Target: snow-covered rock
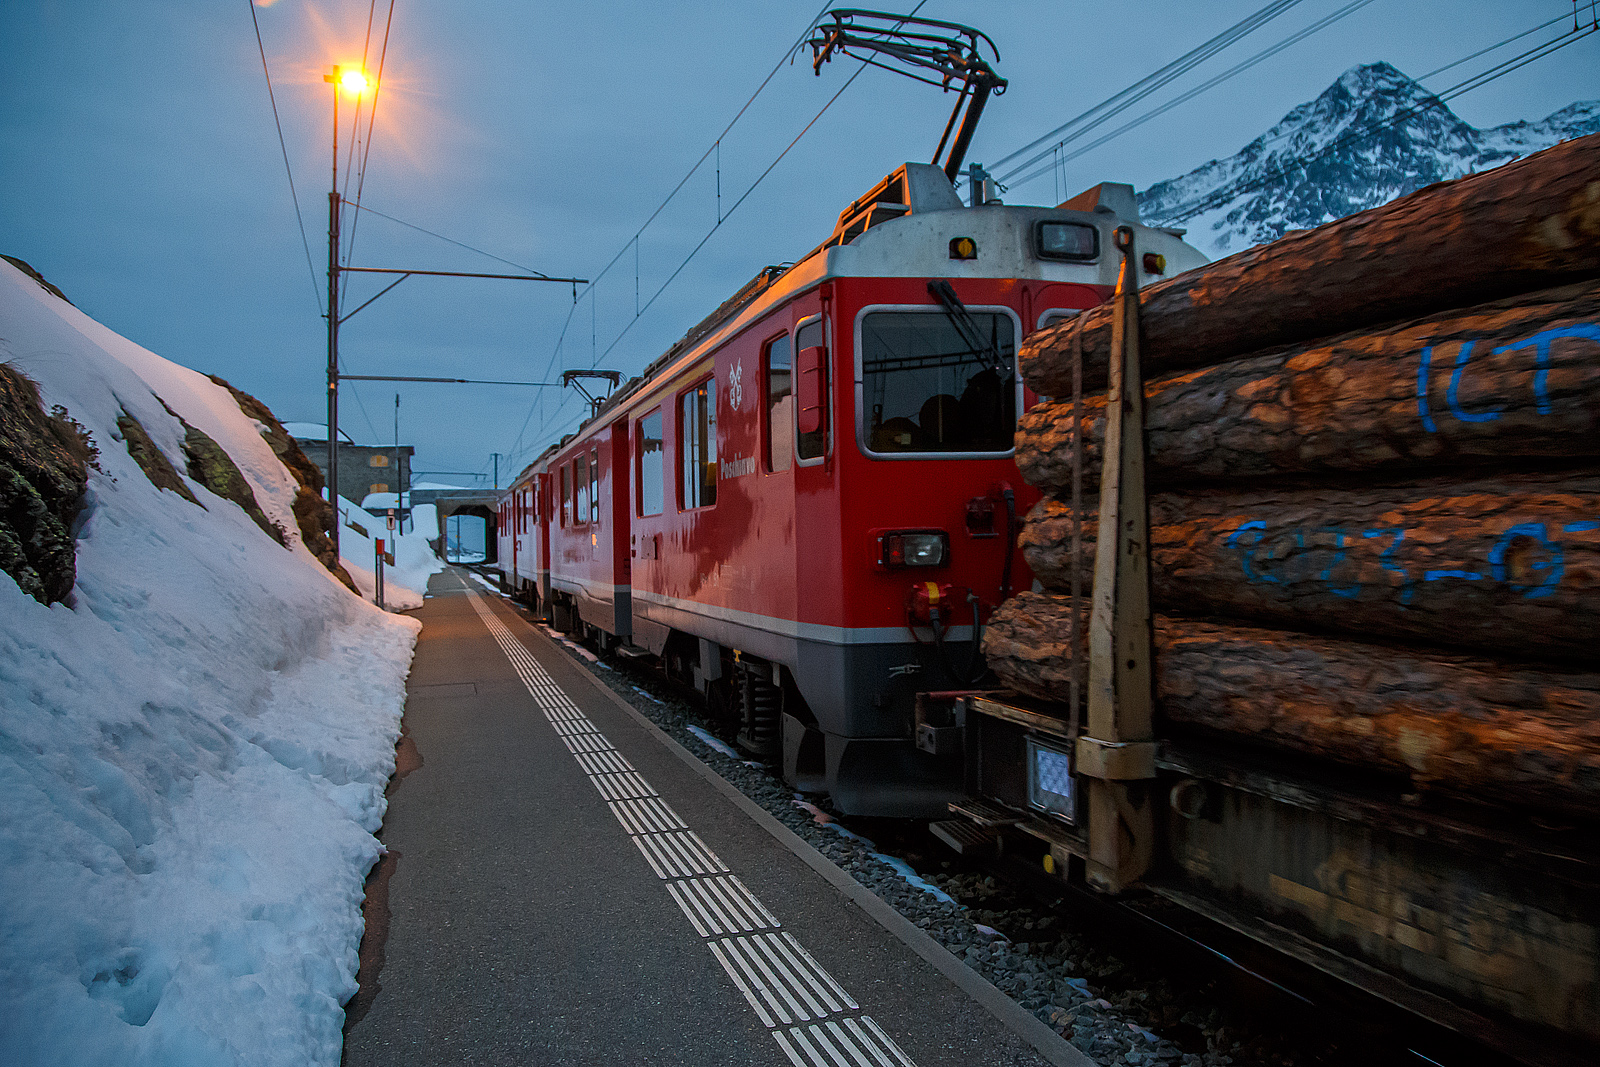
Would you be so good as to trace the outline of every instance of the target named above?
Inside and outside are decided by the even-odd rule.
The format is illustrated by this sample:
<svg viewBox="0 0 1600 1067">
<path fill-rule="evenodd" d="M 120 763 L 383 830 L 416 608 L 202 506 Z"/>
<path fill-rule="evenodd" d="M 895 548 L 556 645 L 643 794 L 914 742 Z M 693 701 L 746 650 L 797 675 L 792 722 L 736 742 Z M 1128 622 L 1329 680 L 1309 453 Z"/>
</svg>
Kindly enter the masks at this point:
<svg viewBox="0 0 1600 1067">
<path fill-rule="evenodd" d="M 58 404 L 87 429 L 100 451 L 76 525 L 76 584 L 68 601 L 46 606 L 0 573 L 0 1039 L 0 1063 L 39 1065 L 337 1064 L 341 1053 L 342 1002 L 354 992 L 364 875 L 374 861 L 417 622 L 365 604 L 331 576 L 301 543 L 291 507 L 299 487 L 229 391 L 114 334 L 12 267 L 0 262 L 0 359 L 37 382 L 46 408 Z M 185 423 L 201 430 L 231 456 L 265 515 L 283 529 L 288 546 L 277 543 L 236 504 L 187 479 L 194 500 L 154 486 L 126 449 L 116 421 L 124 411 L 135 420 L 180 473 Z"/>
<path fill-rule="evenodd" d="M 1210 162 L 1182 176 L 1160 182 L 1138 195 L 1141 215 L 1146 224 L 1187 227 L 1187 240 L 1211 256 L 1220 257 L 1278 238 L 1289 230 L 1306 229 L 1382 204 L 1430 184 L 1492 168 L 1573 137 L 1600 132 L 1600 101 L 1578 102 L 1537 122 L 1517 122 L 1487 129 L 1473 128 L 1417 83 L 1386 62 L 1350 68 L 1315 100 L 1295 108 L 1273 127 L 1231 157 Z"/>
</svg>

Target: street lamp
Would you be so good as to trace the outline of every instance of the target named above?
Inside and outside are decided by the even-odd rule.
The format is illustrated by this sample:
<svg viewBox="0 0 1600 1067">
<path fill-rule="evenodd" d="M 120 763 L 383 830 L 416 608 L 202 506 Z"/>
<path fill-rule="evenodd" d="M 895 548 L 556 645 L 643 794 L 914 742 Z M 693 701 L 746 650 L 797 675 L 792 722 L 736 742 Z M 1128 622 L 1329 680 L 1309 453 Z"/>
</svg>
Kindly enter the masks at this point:
<svg viewBox="0 0 1600 1067">
<path fill-rule="evenodd" d="M 341 225 L 337 171 L 339 116 L 338 101 L 341 90 L 359 97 L 370 86 L 367 77 L 358 69 L 344 70 L 334 65 L 331 74 L 324 76 L 324 81 L 333 85 L 332 183 L 329 196 L 330 207 L 327 316 L 328 462 L 329 501 L 334 511 L 334 527 L 332 537 L 335 559 L 339 559 L 340 525 L 338 511 L 339 484 L 337 447 L 338 397 L 339 264 L 338 260 Z"/>
</svg>

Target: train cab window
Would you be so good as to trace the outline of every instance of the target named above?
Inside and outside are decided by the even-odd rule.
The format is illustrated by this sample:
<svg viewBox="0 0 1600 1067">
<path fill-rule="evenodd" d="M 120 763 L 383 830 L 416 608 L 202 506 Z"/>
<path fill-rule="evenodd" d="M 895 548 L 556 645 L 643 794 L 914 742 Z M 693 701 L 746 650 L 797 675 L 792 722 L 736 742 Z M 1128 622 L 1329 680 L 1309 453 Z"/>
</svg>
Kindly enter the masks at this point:
<svg viewBox="0 0 1600 1067">
<path fill-rule="evenodd" d="M 571 524 L 571 513 L 572 495 L 571 472 L 565 464 L 559 467 L 560 475 L 560 491 L 561 495 L 560 526 L 565 527 Z"/>
<path fill-rule="evenodd" d="M 768 342 L 763 350 L 763 364 L 765 377 L 767 425 L 766 469 L 769 473 L 790 470 L 793 450 L 793 399 L 790 352 L 787 335 Z"/>
<path fill-rule="evenodd" d="M 678 442 L 681 461 L 681 507 L 686 510 L 715 504 L 717 487 L 716 396 L 715 378 L 710 378 L 680 397 Z"/>
<path fill-rule="evenodd" d="M 826 451 L 828 436 L 829 362 L 822 319 L 818 318 L 801 326 L 795 334 L 795 348 L 798 379 L 796 383 L 800 405 L 816 404 L 817 427 L 814 431 L 797 433 L 796 441 L 798 458 L 803 461 L 820 459 Z M 820 354 L 820 361 L 814 361 L 807 353 L 814 349 Z M 806 412 L 797 411 L 797 416 Z"/>
<path fill-rule="evenodd" d="M 589 507 L 589 522 L 598 524 L 600 520 L 600 462 L 598 450 L 592 450 L 589 457 L 589 483 L 591 487 Z"/>
<path fill-rule="evenodd" d="M 1012 448 L 1016 415 L 1015 364 L 1016 328 L 1011 316 L 999 311 L 969 310 L 961 322 L 956 322 L 943 309 L 867 312 L 860 320 L 860 352 L 862 384 L 861 445 L 870 454 L 924 453 L 1002 453 Z"/>
<path fill-rule="evenodd" d="M 587 522 L 590 514 L 590 469 L 586 458 L 581 455 L 572 462 L 574 476 L 575 492 L 574 525 L 583 525 Z"/>
<path fill-rule="evenodd" d="M 642 516 L 658 515 L 662 512 L 664 499 L 664 464 L 661 410 L 658 408 L 637 421 L 635 438 L 638 486 L 638 513 Z"/>
</svg>

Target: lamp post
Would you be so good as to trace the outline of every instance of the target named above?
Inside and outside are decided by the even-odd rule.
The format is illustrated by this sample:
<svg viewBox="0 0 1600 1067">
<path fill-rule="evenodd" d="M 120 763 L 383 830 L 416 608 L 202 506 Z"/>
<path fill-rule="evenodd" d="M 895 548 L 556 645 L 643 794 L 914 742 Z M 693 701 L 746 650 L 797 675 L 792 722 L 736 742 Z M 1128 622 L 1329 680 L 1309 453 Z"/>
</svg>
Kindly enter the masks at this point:
<svg viewBox="0 0 1600 1067">
<path fill-rule="evenodd" d="M 341 198 L 338 191 L 338 169 L 337 164 L 339 117 L 338 100 L 341 89 L 360 96 L 369 83 L 360 70 L 344 70 L 334 65 L 331 75 L 324 75 L 324 81 L 333 84 L 332 182 L 329 197 L 329 239 L 327 316 L 328 462 L 329 501 L 334 513 L 333 543 L 336 561 L 339 557 L 340 527 L 338 511 L 339 480 L 338 475 L 338 337 L 340 321 L 339 304 L 339 244 L 341 229 Z"/>
</svg>

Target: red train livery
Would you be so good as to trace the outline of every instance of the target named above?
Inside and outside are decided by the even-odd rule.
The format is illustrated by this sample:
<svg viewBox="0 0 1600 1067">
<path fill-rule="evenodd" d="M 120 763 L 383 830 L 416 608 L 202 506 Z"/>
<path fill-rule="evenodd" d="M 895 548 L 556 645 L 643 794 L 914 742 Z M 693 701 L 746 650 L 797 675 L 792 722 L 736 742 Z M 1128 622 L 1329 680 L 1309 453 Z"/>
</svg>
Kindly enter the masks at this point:
<svg viewBox="0 0 1600 1067">
<path fill-rule="evenodd" d="M 1015 350 L 1024 333 L 1106 299 L 1119 269 L 1111 231 L 1138 218 L 1130 186 L 1103 185 L 1057 208 L 964 204 L 941 169 L 908 162 L 847 208 L 829 239 L 790 268 L 769 267 L 518 476 L 501 503 L 498 563 L 508 588 L 549 614 L 554 623 L 630 655 L 652 655 L 741 721 L 740 744 L 756 755 L 782 755 L 785 778 L 803 788 L 826 789 L 843 812 L 901 816 L 938 814 L 961 793 L 961 755 L 921 751 L 914 741 L 915 694 L 970 686 L 983 671 L 973 634 L 1001 599 L 1033 581 L 1015 548 L 1018 519 L 1038 495 L 1021 482 L 1011 455 L 1015 419 L 1034 400 L 1015 371 Z M 1205 262 L 1176 232 L 1137 226 L 1146 280 Z"/>
</svg>

